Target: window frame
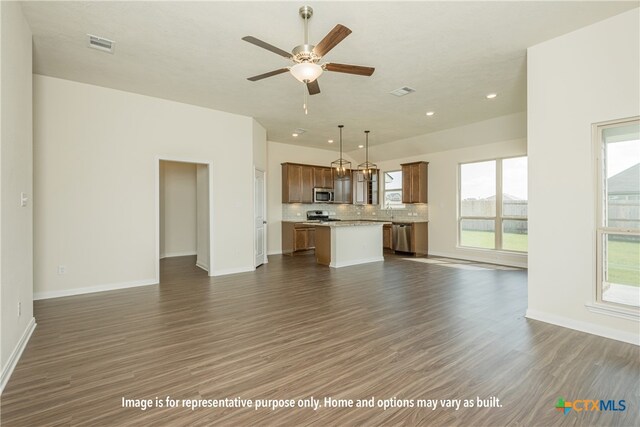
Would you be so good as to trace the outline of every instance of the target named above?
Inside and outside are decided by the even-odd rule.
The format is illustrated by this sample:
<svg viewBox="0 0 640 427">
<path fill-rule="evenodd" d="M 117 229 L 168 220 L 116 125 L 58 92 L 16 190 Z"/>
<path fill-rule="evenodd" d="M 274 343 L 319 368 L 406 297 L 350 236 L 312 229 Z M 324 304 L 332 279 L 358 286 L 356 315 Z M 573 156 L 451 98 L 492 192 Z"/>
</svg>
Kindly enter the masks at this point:
<svg viewBox="0 0 640 427">
<path fill-rule="evenodd" d="M 528 247 L 526 251 L 521 251 L 503 248 L 503 221 L 507 220 L 526 221 L 528 226 L 528 217 L 512 216 L 503 216 L 503 166 L 502 164 L 504 160 L 526 157 L 528 166 L 528 154 L 525 154 L 502 157 L 484 159 L 458 163 L 457 179 L 458 183 L 457 190 L 457 247 L 461 249 L 467 249 L 483 251 L 493 251 L 504 252 L 522 255 L 528 255 Z M 470 164 L 481 163 L 495 161 L 496 197 L 495 216 L 462 216 L 462 166 Z M 463 220 L 494 220 L 494 248 L 485 248 L 463 245 L 461 241 L 461 226 Z"/>
<path fill-rule="evenodd" d="M 595 220 L 595 249 L 596 253 L 595 262 L 596 266 L 595 273 L 595 284 L 592 288 L 595 292 L 592 304 L 586 304 L 587 308 L 591 311 L 603 314 L 607 314 L 636 320 L 640 320 L 640 307 L 605 300 L 602 298 L 603 288 L 606 283 L 605 278 L 605 265 L 607 261 L 604 247 L 605 237 L 609 235 L 623 235 L 640 236 L 640 229 L 611 227 L 605 223 L 606 217 L 605 213 L 607 202 L 605 190 L 605 169 L 606 165 L 605 144 L 603 137 L 604 130 L 634 123 L 640 121 L 640 116 L 613 120 L 592 124 L 592 132 L 595 175 Z"/>
<path fill-rule="evenodd" d="M 394 210 L 399 209 L 406 209 L 406 204 L 402 203 L 402 195 L 404 190 L 403 185 L 402 173 L 402 169 L 387 170 L 382 172 L 382 188 L 381 207 L 384 209 L 390 209 Z M 389 189 L 389 191 L 396 191 L 400 190 L 401 200 L 400 204 L 386 204 L 386 194 L 387 190 L 386 185 L 386 174 L 395 172 L 400 172 L 401 175 L 399 180 L 400 186 L 396 188 Z"/>
</svg>

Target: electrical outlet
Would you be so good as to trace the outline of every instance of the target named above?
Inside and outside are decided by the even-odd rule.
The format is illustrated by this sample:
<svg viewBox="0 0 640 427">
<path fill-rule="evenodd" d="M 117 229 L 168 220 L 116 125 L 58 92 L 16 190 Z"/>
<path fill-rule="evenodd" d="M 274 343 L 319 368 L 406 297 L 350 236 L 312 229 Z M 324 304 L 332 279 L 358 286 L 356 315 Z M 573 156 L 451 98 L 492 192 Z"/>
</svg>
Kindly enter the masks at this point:
<svg viewBox="0 0 640 427">
<path fill-rule="evenodd" d="M 63 275 L 66 274 L 66 266 L 64 265 L 59 265 L 58 268 L 58 273 L 59 275 Z"/>
<path fill-rule="evenodd" d="M 18 317 L 22 316 L 21 315 L 21 302 L 18 302 Z"/>
</svg>

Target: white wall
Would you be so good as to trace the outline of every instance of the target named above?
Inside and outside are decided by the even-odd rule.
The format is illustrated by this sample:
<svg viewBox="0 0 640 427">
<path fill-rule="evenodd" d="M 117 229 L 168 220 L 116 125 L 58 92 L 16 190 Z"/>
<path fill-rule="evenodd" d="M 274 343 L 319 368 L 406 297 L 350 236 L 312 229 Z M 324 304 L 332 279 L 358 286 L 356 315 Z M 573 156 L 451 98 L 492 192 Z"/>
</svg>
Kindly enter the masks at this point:
<svg viewBox="0 0 640 427">
<path fill-rule="evenodd" d="M 43 76 L 34 75 L 34 144 L 35 186 L 40 198 L 35 213 L 35 288 L 38 297 L 49 297 L 100 289 L 153 283 L 157 282 L 156 235 L 157 158 L 182 159 L 195 162 L 213 162 L 212 178 L 213 188 L 212 232 L 214 236 L 212 275 L 218 275 L 253 270 L 253 213 L 252 209 L 253 167 L 253 137 L 252 118 L 106 88 Z M 59 264 L 66 265 L 66 275 L 57 275 Z"/>
<path fill-rule="evenodd" d="M 209 272 L 210 247 L 209 230 L 209 171 L 207 165 L 198 164 L 196 167 L 196 207 L 197 211 L 196 216 L 197 225 L 196 248 L 197 254 L 196 265 Z"/>
<path fill-rule="evenodd" d="M 330 150 L 325 150 L 301 146 L 268 141 L 267 144 L 267 159 L 268 163 L 267 180 L 267 219 L 268 223 L 267 228 L 267 254 L 281 254 L 282 189 L 282 175 L 281 164 L 287 162 L 317 165 L 324 165 L 328 166 L 339 157 L 339 152 Z M 345 154 L 344 157 L 350 159 Z"/>
<path fill-rule="evenodd" d="M 370 147 L 369 154 L 371 161 L 376 162 L 387 160 L 403 158 L 411 158 L 425 154 L 465 148 L 472 148 L 501 141 L 509 141 L 524 138 L 526 134 L 526 112 L 520 112 L 444 130 L 416 136 Z M 364 161 L 364 150 L 359 149 L 347 152 L 347 154 L 357 159 L 359 163 Z M 490 101 L 486 108 L 491 108 Z"/>
<path fill-rule="evenodd" d="M 596 279 L 595 231 L 596 227 L 595 204 L 595 171 L 591 129 L 592 123 L 640 115 L 640 16 L 638 8 L 530 48 L 528 52 L 528 130 L 530 215 L 528 317 L 626 341 L 639 343 L 639 322 L 590 312 L 584 304 L 594 300 Z"/>
<path fill-rule="evenodd" d="M 0 90 L 1 94 L 0 111 L 0 240 L 0 393 L 4 387 L 35 325 L 33 314 L 33 235 L 32 220 L 33 216 L 32 145 L 32 37 L 30 29 L 23 16 L 20 4 L 16 2 L 0 2 L 0 63 Z M 22 207 L 20 201 L 21 191 L 29 197 L 27 206 Z"/>
<path fill-rule="evenodd" d="M 196 215 L 196 164 L 192 163 L 165 161 L 160 161 L 161 194 L 160 213 L 160 258 L 177 256 L 196 255 L 196 232 L 197 228 Z M 205 192 L 205 200 L 208 200 L 208 194 Z"/>
<path fill-rule="evenodd" d="M 253 161 L 256 168 L 266 172 L 267 168 L 267 153 L 266 130 L 254 119 L 252 122 L 253 150 Z"/>
<path fill-rule="evenodd" d="M 400 164 L 418 161 L 429 161 L 428 172 L 429 253 L 435 255 L 524 267 L 527 267 L 527 255 L 510 252 L 481 250 L 457 247 L 457 214 L 458 168 L 459 163 L 498 158 L 527 155 L 526 138 L 526 126 L 521 113 L 497 118 L 465 126 L 442 131 L 414 138 L 414 143 L 419 147 L 421 142 L 425 153 L 409 157 L 385 161 L 373 160 L 382 171 L 399 170 Z M 432 148 L 446 146 L 448 141 L 452 141 L 460 138 L 469 140 L 480 139 L 486 144 L 446 151 L 430 152 Z M 388 147 L 382 147 L 379 152 L 388 152 Z"/>
</svg>

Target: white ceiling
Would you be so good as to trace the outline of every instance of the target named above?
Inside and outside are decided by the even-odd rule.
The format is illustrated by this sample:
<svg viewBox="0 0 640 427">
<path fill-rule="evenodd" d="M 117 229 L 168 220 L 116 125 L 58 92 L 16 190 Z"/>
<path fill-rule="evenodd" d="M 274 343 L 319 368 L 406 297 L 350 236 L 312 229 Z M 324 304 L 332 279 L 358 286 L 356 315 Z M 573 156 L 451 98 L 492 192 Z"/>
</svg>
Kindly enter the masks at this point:
<svg viewBox="0 0 640 427">
<path fill-rule="evenodd" d="M 638 6 L 638 2 L 303 2 L 24 2 L 23 9 L 34 35 L 34 68 L 36 73 L 149 95 L 255 117 L 267 130 L 269 140 L 326 148 L 337 148 L 326 143 L 328 138 L 338 139 L 337 124 L 345 124 L 345 150 L 351 150 L 364 141 L 362 130 L 371 129 L 370 144 L 380 144 L 526 110 L 526 48 L 533 45 Z M 354 32 L 325 56 L 326 61 L 376 67 L 372 77 L 326 72 L 318 79 L 322 93 L 310 98 L 309 114 L 305 117 L 302 108 L 304 86 L 287 73 L 252 83 L 245 78 L 290 65 L 285 58 L 240 40 L 249 34 L 288 51 L 302 42 L 302 23 L 297 9 L 306 3 L 315 8 L 310 24 L 310 43 L 315 44 L 339 22 Z M 117 41 L 114 55 L 87 48 L 87 32 Z M 399 98 L 388 93 L 404 85 L 414 87 L 418 92 Z M 290 135 L 296 127 L 308 130 L 296 140 Z M 492 101 L 484 96 L 493 91 L 500 95 Z M 429 109 L 437 112 L 432 118 L 424 115 Z"/>
</svg>

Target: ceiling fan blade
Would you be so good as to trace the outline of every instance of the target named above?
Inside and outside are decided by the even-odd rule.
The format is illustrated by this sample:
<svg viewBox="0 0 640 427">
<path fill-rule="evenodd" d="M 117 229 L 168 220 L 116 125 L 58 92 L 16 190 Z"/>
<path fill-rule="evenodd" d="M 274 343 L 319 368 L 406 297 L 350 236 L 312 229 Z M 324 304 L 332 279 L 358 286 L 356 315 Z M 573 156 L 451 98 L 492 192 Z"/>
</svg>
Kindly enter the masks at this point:
<svg viewBox="0 0 640 427">
<path fill-rule="evenodd" d="M 358 66 L 354 65 L 333 63 L 326 63 L 324 66 L 325 70 L 329 71 L 353 74 L 365 76 L 371 76 L 375 70 L 375 68 L 371 67 Z"/>
<path fill-rule="evenodd" d="M 314 95 L 320 93 L 320 90 L 319 85 L 317 79 L 312 82 L 306 84 L 308 89 L 309 95 Z"/>
<path fill-rule="evenodd" d="M 290 71 L 289 70 L 288 68 L 282 68 L 277 70 L 247 78 L 247 80 L 254 81 L 260 80 L 266 78 L 280 74 Z"/>
<path fill-rule="evenodd" d="M 313 50 L 318 56 L 322 57 L 324 56 L 352 32 L 350 29 L 340 24 L 338 24 L 315 46 Z"/>
<path fill-rule="evenodd" d="M 241 39 L 243 40 L 265 49 L 287 58 L 291 58 L 291 54 L 283 50 L 263 41 L 252 36 L 246 36 Z"/>
</svg>

